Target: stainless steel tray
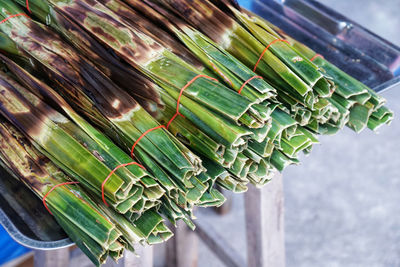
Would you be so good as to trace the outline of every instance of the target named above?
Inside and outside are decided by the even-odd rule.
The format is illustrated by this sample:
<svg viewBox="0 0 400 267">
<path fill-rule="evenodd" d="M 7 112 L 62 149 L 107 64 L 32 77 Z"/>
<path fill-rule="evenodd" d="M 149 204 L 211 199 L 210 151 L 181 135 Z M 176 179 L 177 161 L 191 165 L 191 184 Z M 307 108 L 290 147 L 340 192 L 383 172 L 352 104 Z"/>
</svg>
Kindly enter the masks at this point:
<svg viewBox="0 0 400 267">
<path fill-rule="evenodd" d="M 13 239 L 24 246 L 36 249 L 55 249 L 69 246 L 73 244 L 54 219 L 44 207 L 43 203 L 27 188 L 20 182 L 12 177 L 4 170 L 0 168 L 0 222 Z"/>
<path fill-rule="evenodd" d="M 400 82 L 400 48 L 372 33 L 361 26 L 322 4 L 312 0 L 256 0 L 250 1 L 250 9 L 259 15 L 266 18 L 296 39 L 306 44 L 330 61 L 351 75 L 377 91 L 385 90 Z M 30 191 L 24 187 L 0 169 L 0 218 L 0 222 L 11 236 L 18 242 L 25 246 L 38 249 L 55 249 L 73 245 L 71 241 L 57 224 L 51 215 L 45 210 L 41 201 Z"/>
<path fill-rule="evenodd" d="M 250 2 L 251 10 L 257 14 L 267 19 L 288 34 L 297 40 L 305 44 L 334 64 L 355 78 L 372 88 L 378 92 L 389 88 L 400 82 L 400 48 L 388 41 L 381 38 L 358 24 L 335 11 L 316 1 L 312 0 L 258 0 Z"/>
</svg>

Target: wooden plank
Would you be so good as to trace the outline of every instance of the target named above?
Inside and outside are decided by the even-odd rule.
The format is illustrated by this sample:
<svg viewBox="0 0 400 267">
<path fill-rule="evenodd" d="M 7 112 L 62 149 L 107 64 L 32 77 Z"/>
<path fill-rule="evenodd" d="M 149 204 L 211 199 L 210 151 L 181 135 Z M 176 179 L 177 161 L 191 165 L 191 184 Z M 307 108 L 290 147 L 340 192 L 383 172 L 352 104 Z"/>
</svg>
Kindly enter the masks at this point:
<svg viewBox="0 0 400 267">
<path fill-rule="evenodd" d="M 105 267 L 153 267 L 153 247 L 151 246 L 146 246 L 146 247 L 139 245 L 137 245 L 133 248 L 135 248 L 135 253 L 128 251 L 124 252 L 124 257 L 119 260 L 117 264 L 109 258 L 106 263 L 102 266 Z"/>
<path fill-rule="evenodd" d="M 136 245 L 134 248 L 137 255 L 131 252 L 127 251 L 123 259 L 124 261 L 124 267 L 153 267 L 153 247 L 151 246 L 147 246 L 145 247 L 140 245 Z"/>
<path fill-rule="evenodd" d="M 217 185 L 216 188 L 225 196 L 226 200 L 224 204 L 222 206 L 218 207 L 214 207 L 214 209 L 216 212 L 218 214 L 222 216 L 227 214 L 231 211 L 232 207 L 232 195 L 235 194 L 231 191 L 226 190 L 222 188 L 223 187 Z"/>
<path fill-rule="evenodd" d="M 248 267 L 285 267 L 285 261 L 284 228 L 284 203 L 282 175 L 277 173 L 270 182 L 260 189 L 251 186 L 245 196 L 246 231 L 247 237 L 247 249 Z"/>
<path fill-rule="evenodd" d="M 177 222 L 177 228 L 173 228 L 174 237 L 169 240 L 166 244 L 166 260 L 165 267 L 193 267 L 197 266 L 198 258 L 198 240 L 197 235 L 182 221 Z"/>
<path fill-rule="evenodd" d="M 70 253 L 68 248 L 63 248 L 65 249 L 49 250 L 35 250 L 34 255 L 34 267 L 65 267 L 69 265 Z"/>
<path fill-rule="evenodd" d="M 196 233 L 208 247 L 226 266 L 233 267 L 241 267 L 246 266 L 245 262 L 238 252 L 234 250 L 228 242 L 217 232 L 214 229 L 208 222 L 199 218 L 199 219 L 195 221 L 196 227 Z"/>
</svg>

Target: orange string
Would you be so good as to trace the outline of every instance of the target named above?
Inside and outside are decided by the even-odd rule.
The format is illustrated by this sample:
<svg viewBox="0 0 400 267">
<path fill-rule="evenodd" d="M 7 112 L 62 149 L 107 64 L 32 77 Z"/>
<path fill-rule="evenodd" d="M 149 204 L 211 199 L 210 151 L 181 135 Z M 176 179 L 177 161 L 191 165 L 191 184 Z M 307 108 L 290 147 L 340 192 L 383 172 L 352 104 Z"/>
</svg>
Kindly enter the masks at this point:
<svg viewBox="0 0 400 267">
<path fill-rule="evenodd" d="M 178 115 L 182 116 L 184 119 L 184 116 L 183 115 L 179 113 L 175 113 L 172 118 L 171 118 L 167 124 L 166 128 L 168 129 L 170 125 L 173 121 Z"/>
<path fill-rule="evenodd" d="M 132 165 L 136 165 L 140 167 L 145 170 L 145 167 L 140 164 L 136 162 L 130 162 L 132 163 L 127 163 L 119 165 L 113 169 L 107 177 L 103 182 L 101 187 L 102 195 L 102 199 L 104 203 L 108 206 L 109 206 L 105 199 L 105 195 L 104 190 L 105 185 L 108 180 L 119 168 L 128 166 Z"/>
<path fill-rule="evenodd" d="M 10 16 L 6 18 L 1 21 L 0 20 L 0 24 L 1 24 L 7 21 L 12 18 L 20 16 L 24 16 L 29 18 L 29 16 L 23 13 L 18 13 L 20 14 L 15 14 Z"/>
<path fill-rule="evenodd" d="M 133 159 L 134 155 L 133 152 L 135 147 L 142 138 L 150 132 L 157 129 L 162 128 L 167 128 L 163 125 L 159 125 L 159 126 L 152 128 L 143 133 L 135 142 L 132 147 L 131 152 L 131 156 Z"/>
<path fill-rule="evenodd" d="M 51 192 L 56 188 L 60 186 L 62 186 L 72 184 L 77 184 L 80 182 L 67 182 L 63 183 L 56 185 L 50 189 L 47 193 L 43 198 L 42 201 L 45 207 L 48 211 L 49 213 L 53 215 L 51 211 L 49 209 L 46 202 L 46 199 Z"/>
<path fill-rule="evenodd" d="M 270 46 L 277 42 L 284 42 L 290 44 L 287 40 L 281 39 L 275 39 L 275 40 L 268 44 L 267 46 L 261 54 L 257 62 L 254 67 L 253 71 L 255 72 L 259 63 L 264 55 L 266 53 Z"/>
<path fill-rule="evenodd" d="M 319 57 L 323 59 L 325 58 L 320 54 L 315 54 L 310 60 L 311 62 L 315 60 L 315 59 Z"/>
<path fill-rule="evenodd" d="M 29 12 L 32 13 L 29 7 L 29 0 L 26 0 L 26 7 Z"/>
<path fill-rule="evenodd" d="M 179 112 L 180 100 L 181 98 L 184 90 L 200 77 L 208 78 L 217 81 L 217 79 L 204 75 L 198 75 L 195 77 L 190 81 L 181 89 L 177 102 L 176 114 L 174 115 L 168 123 L 167 126 L 161 125 L 158 126 L 150 129 L 146 131 L 136 140 L 131 149 L 131 156 L 133 159 L 134 155 L 134 150 L 136 146 L 142 138 L 150 132 L 154 130 L 162 128 L 167 129 L 174 119 L 179 115 L 183 117 L 185 117 Z M 101 187 L 102 195 L 102 199 L 104 203 L 108 206 L 107 202 L 106 202 L 104 190 L 105 185 L 108 180 L 117 169 L 131 165 L 136 165 L 140 167 L 145 170 L 145 167 L 144 167 L 138 163 L 134 162 L 123 164 L 122 164 L 118 166 L 113 170 L 110 173 L 107 177 L 103 182 Z"/>
<path fill-rule="evenodd" d="M 168 129 L 173 120 L 179 115 L 179 116 L 184 117 L 179 111 L 180 101 L 181 98 L 185 89 L 187 88 L 199 78 L 204 77 L 202 78 L 207 78 L 215 81 L 219 81 L 218 80 L 212 77 L 211 77 L 204 75 L 199 74 L 199 75 L 196 76 L 183 87 L 180 92 L 177 102 L 176 112 L 174 115 L 167 124 L 166 129 Z"/>
<path fill-rule="evenodd" d="M 69 188 L 69 186 L 66 187 L 73 193 L 71 194 L 73 194 L 85 204 L 90 207 L 94 209 L 95 212 L 111 224 L 111 221 L 102 214 L 94 207 L 89 203 L 81 196 L 77 193 L 73 191 Z"/>
<path fill-rule="evenodd" d="M 245 81 L 241 87 L 238 92 L 238 94 L 241 94 L 241 92 L 247 83 L 254 79 L 259 78 L 259 79 L 263 79 L 263 77 L 259 76 L 254 76 L 252 77 L 246 81 Z"/>
</svg>

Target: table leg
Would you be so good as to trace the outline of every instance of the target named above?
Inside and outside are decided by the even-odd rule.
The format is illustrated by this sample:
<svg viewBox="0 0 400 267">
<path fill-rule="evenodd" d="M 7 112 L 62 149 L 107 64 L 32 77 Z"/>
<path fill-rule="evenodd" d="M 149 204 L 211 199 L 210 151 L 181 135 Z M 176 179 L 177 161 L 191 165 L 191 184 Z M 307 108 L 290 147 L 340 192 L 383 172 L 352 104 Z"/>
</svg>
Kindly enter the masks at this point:
<svg viewBox="0 0 400 267">
<path fill-rule="evenodd" d="M 260 189 L 251 186 L 245 196 L 245 203 L 247 242 L 247 247 L 248 267 L 285 267 L 285 261 L 284 226 L 284 203 L 282 175 L 277 173 L 270 182 Z"/>
<path fill-rule="evenodd" d="M 34 253 L 34 267 L 65 267 L 69 266 L 70 254 L 68 247 L 63 249 L 51 250 L 36 250 Z"/>
<path fill-rule="evenodd" d="M 196 267 L 198 260 L 198 238 L 195 232 L 194 232 L 182 221 L 177 222 L 177 228 L 174 228 L 174 237 L 169 240 L 166 244 L 166 267 Z"/>
<path fill-rule="evenodd" d="M 214 208 L 218 215 L 225 215 L 229 213 L 231 211 L 232 207 L 232 197 L 234 193 L 231 191 L 226 190 L 221 187 L 217 185 L 216 188 L 226 197 L 226 201 L 222 206 Z"/>
<path fill-rule="evenodd" d="M 115 262 L 110 259 L 107 260 L 106 264 L 103 265 L 103 267 L 153 267 L 153 247 L 151 246 L 147 246 L 145 247 L 141 245 L 137 244 L 134 248 L 135 249 L 135 253 L 129 251 L 125 251 L 124 256 L 124 257 L 119 260 L 118 263 Z"/>
<path fill-rule="evenodd" d="M 128 251 L 125 253 L 124 260 L 124 267 L 153 267 L 153 247 L 151 246 L 147 246 L 145 247 L 140 245 L 136 245 L 135 248 L 136 255 L 133 253 Z"/>
</svg>

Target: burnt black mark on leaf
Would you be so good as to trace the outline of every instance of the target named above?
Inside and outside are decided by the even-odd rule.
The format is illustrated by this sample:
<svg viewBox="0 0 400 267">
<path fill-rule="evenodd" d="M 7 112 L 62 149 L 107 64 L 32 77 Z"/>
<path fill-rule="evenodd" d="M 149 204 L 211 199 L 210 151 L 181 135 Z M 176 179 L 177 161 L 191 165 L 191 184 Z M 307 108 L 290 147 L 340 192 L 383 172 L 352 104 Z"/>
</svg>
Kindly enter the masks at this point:
<svg viewBox="0 0 400 267">
<path fill-rule="evenodd" d="M 93 26 L 92 31 L 95 33 L 102 36 L 110 42 L 115 43 L 116 43 L 119 41 L 116 39 L 110 34 L 105 31 L 100 27 L 94 27 Z"/>
</svg>

